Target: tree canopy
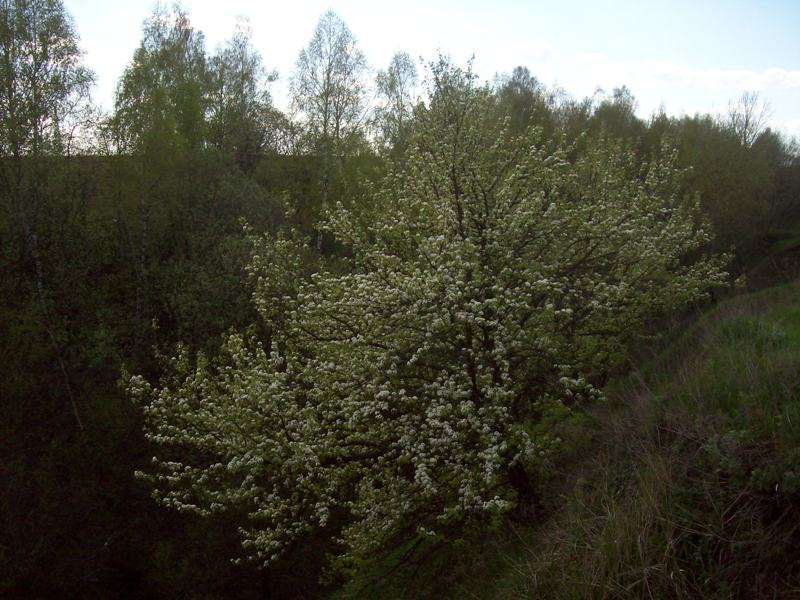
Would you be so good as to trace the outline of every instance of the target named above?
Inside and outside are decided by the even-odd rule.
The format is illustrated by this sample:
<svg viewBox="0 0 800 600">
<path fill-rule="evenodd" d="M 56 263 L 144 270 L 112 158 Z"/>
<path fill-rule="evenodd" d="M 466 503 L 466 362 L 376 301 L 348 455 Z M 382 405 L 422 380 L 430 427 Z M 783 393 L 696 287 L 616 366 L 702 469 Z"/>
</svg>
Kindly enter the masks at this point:
<svg viewBox="0 0 800 600">
<path fill-rule="evenodd" d="M 341 18 L 332 11 L 328 11 L 320 19 L 306 48 L 301 50 L 290 83 L 291 95 L 294 108 L 305 118 L 306 124 L 313 139 L 312 146 L 322 148 L 322 152 L 331 152 L 324 147 L 329 144 L 335 150 L 359 131 L 365 115 L 366 105 L 364 77 L 367 69 L 366 58 L 359 48 L 355 37 Z"/>
<path fill-rule="evenodd" d="M 82 54 L 78 46 L 74 27 L 60 0 L 4 0 L 0 5 L 0 155 L 7 156 L 57 154 L 69 148 L 70 132 L 64 129 L 66 125 L 77 118 L 87 102 L 93 75 L 82 63 Z"/>
<path fill-rule="evenodd" d="M 149 145 L 158 148 L 166 148 L 166 152 L 195 150 L 201 146 L 205 136 L 207 62 L 203 34 L 192 27 L 189 16 L 177 6 L 171 12 L 159 6 L 144 23 L 142 40 L 118 85 L 115 106 L 115 114 L 118 124 L 122 149 L 142 152 Z"/>
<path fill-rule="evenodd" d="M 418 80 L 417 70 L 413 60 L 407 52 L 395 52 L 386 70 L 377 72 L 376 81 L 377 92 L 382 104 L 375 108 L 375 118 L 379 136 L 384 145 L 398 153 L 404 150 L 404 135 L 416 101 L 415 90 Z"/>
<path fill-rule="evenodd" d="M 210 83 L 209 120 L 210 138 L 213 144 L 222 151 L 232 155 L 236 163 L 245 171 L 251 172 L 259 158 L 270 146 L 274 147 L 275 124 L 274 111 L 267 85 L 277 78 L 277 73 L 266 71 L 261 56 L 252 46 L 252 33 L 247 22 L 240 20 L 233 36 L 210 61 Z"/>
<path fill-rule="evenodd" d="M 242 527 L 245 549 L 267 564 L 304 534 L 329 527 L 341 540 L 344 557 L 361 557 L 417 536 L 437 536 L 474 519 L 505 512 L 519 502 L 539 464 L 558 445 L 550 430 L 539 426 L 548 413 L 565 411 L 598 393 L 590 378 L 612 366 L 618 351 L 646 317 L 697 300 L 722 279 L 721 259 L 696 256 L 708 239 L 695 199 L 679 195 L 679 175 L 671 153 L 642 167 L 615 143 L 601 140 L 572 162 L 565 147 L 545 145 L 534 128 L 514 138 L 498 115 L 491 90 L 476 85 L 473 76 L 441 61 L 433 66 L 428 105 L 417 109 L 407 167 L 388 176 L 369 208 L 348 210 L 339 203 L 327 222 L 327 229 L 351 251 L 347 269 L 321 267 L 308 275 L 302 267 L 302 245 L 294 236 L 255 238 L 250 270 L 257 284 L 254 300 L 265 322 L 280 325 L 269 349 L 244 335 L 231 335 L 220 362 L 192 361 L 185 352 L 172 361 L 175 372 L 154 388 L 140 377 L 130 378 L 129 391 L 143 403 L 148 438 L 162 446 L 151 471 L 159 499 L 167 505 L 204 514 L 229 510 L 249 515 Z"/>
</svg>

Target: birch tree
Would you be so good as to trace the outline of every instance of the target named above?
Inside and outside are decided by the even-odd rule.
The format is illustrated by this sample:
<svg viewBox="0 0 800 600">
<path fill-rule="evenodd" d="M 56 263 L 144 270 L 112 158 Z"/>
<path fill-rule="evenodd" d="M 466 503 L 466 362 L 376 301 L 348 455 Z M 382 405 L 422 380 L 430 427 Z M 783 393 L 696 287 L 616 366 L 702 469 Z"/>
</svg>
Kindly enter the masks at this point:
<svg viewBox="0 0 800 600">
<path fill-rule="evenodd" d="M 182 152 L 199 148 L 204 140 L 205 128 L 207 64 L 203 34 L 192 27 L 189 16 L 177 6 L 171 13 L 159 5 L 143 24 L 143 37 L 118 85 L 115 98 L 115 113 L 125 150 L 139 153 Z"/>
<path fill-rule="evenodd" d="M 271 127 L 274 122 L 271 116 L 275 112 L 267 86 L 277 78 L 277 73 L 268 71 L 264 66 L 261 55 L 252 45 L 252 32 L 247 22 L 240 20 L 232 37 L 210 61 L 209 118 L 209 137 L 212 144 L 225 153 L 231 154 L 237 165 L 247 173 L 251 172 L 258 158 L 270 145 L 273 137 Z"/>
<path fill-rule="evenodd" d="M 154 218 L 154 212 L 176 202 L 177 193 L 190 187 L 191 182 L 175 185 L 175 174 L 181 171 L 177 167 L 184 158 L 201 150 L 205 139 L 206 89 L 207 65 L 203 34 L 193 28 L 187 14 L 177 7 L 171 12 L 158 6 L 144 22 L 142 39 L 118 84 L 115 99 L 114 127 L 118 153 L 134 156 L 129 163 L 134 169 L 137 183 L 138 232 L 134 300 L 134 346 L 144 348 L 150 320 L 146 315 L 152 299 L 148 297 Z"/>
<path fill-rule="evenodd" d="M 54 168 L 61 166 L 57 159 L 69 150 L 72 129 L 88 114 L 89 90 L 94 76 L 82 63 L 82 55 L 71 19 L 59 0 L 1 0 L 0 5 L 0 156 L 3 160 L 0 169 L 0 190 L 2 206 L 31 266 L 34 284 L 34 293 L 42 326 L 46 332 L 58 365 L 77 425 L 83 428 L 58 336 L 56 321 L 46 279 L 46 266 L 40 239 L 42 227 L 41 216 L 45 206 L 48 192 L 46 183 Z"/>
<path fill-rule="evenodd" d="M 376 77 L 376 88 L 380 103 L 376 110 L 376 119 L 380 138 L 383 144 L 402 152 L 402 141 L 410 120 L 416 99 L 415 95 L 418 78 L 417 70 L 413 60 L 407 52 L 397 52 L 393 56 L 386 70 L 379 71 Z"/>
<path fill-rule="evenodd" d="M 330 179 L 335 159 L 342 158 L 348 147 L 360 134 L 366 110 L 365 77 L 367 65 L 363 52 L 358 48 L 356 39 L 345 23 L 333 11 L 328 11 L 320 18 L 308 46 L 300 51 L 290 83 L 290 89 L 293 107 L 305 120 L 312 150 L 318 154 L 322 162 L 322 212 L 327 211 Z M 317 250 L 321 250 L 323 236 L 321 230 L 317 236 L 316 244 Z"/>
</svg>

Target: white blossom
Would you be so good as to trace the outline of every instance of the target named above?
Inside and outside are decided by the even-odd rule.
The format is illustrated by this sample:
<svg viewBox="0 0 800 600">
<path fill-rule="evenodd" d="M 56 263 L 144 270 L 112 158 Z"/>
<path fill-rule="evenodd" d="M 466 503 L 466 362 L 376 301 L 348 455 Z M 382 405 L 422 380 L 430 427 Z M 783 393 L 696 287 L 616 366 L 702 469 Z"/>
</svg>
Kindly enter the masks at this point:
<svg viewBox="0 0 800 600">
<path fill-rule="evenodd" d="M 599 396 L 589 376 L 607 370 L 646 317 L 696 300 L 721 279 L 722 258 L 696 258 L 709 237 L 694 198 L 677 198 L 679 175 L 669 154 L 642 169 L 631 154 L 611 143 L 596 143 L 573 159 L 574 149 L 541 143 L 535 129 L 520 138 L 509 137 L 489 89 L 474 87 L 469 77 L 454 69 L 435 85 L 427 106 L 416 109 L 411 149 L 403 169 L 392 173 L 367 207 L 333 209 L 325 227 L 350 249 L 349 270 L 325 268 L 304 277 L 303 242 L 296 234 L 254 239 L 250 273 L 255 285 L 253 301 L 272 336 L 270 350 L 241 335 L 231 335 L 218 359 L 191 361 L 184 349 L 172 362 L 172 372 L 156 387 L 136 376 L 129 379 L 130 394 L 142 403 L 148 438 L 162 447 L 150 475 L 157 499 L 167 505 L 204 514 L 237 507 L 249 515 L 241 530 L 245 550 L 266 564 L 305 533 L 329 526 L 332 510 L 350 515 L 340 535 L 347 556 L 365 555 L 391 543 L 405 531 L 434 536 L 443 526 L 508 511 L 517 501 L 508 473 L 517 466 L 533 475 L 561 441 L 541 426 L 543 415 L 561 415 Z"/>
</svg>

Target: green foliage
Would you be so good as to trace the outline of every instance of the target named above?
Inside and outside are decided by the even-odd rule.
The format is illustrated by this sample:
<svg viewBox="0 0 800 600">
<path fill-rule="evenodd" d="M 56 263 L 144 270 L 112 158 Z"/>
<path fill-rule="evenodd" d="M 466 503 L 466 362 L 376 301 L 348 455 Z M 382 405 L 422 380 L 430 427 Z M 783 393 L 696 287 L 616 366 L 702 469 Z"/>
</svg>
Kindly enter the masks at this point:
<svg viewBox="0 0 800 600">
<path fill-rule="evenodd" d="M 251 174 L 258 160 L 266 151 L 275 149 L 279 145 L 275 130 L 279 129 L 266 85 L 277 78 L 276 73 L 268 73 L 262 63 L 261 55 L 252 47 L 252 33 L 246 23 L 240 21 L 233 36 L 221 50 L 210 60 L 209 137 L 212 144 L 225 154 L 232 156 L 233 160 L 244 172 Z"/>
<path fill-rule="evenodd" d="M 601 131 L 619 138 L 631 138 L 638 139 L 644 134 L 645 124 L 634 115 L 637 107 L 636 101 L 631 92 L 626 86 L 612 90 L 611 97 L 604 97 L 595 109 L 589 123 L 589 130 L 596 132 Z"/>
<path fill-rule="evenodd" d="M 188 16 L 177 6 L 171 14 L 158 6 L 143 27 L 143 39 L 119 83 L 115 100 L 116 142 L 122 151 L 144 152 L 160 157 L 198 149 L 204 139 L 205 130 L 207 62 L 203 34 L 192 28 Z"/>
<path fill-rule="evenodd" d="M 649 597 L 791 597 L 800 586 L 797 524 L 800 493 L 798 482 L 800 439 L 797 370 L 800 333 L 800 288 L 794 284 L 730 300 L 690 325 L 672 346 L 659 353 L 628 381 L 616 385 L 611 404 L 571 435 L 564 433 L 567 445 L 577 443 L 579 463 L 564 457 L 560 480 L 568 492 L 556 503 L 547 504 L 546 518 L 519 535 L 522 543 L 502 542 L 499 550 L 512 565 L 484 597 L 634 598 Z"/>
<path fill-rule="evenodd" d="M 718 232 L 718 243 L 721 248 L 728 248 L 735 243 L 741 251 L 752 253 L 753 238 L 765 230 L 767 212 L 766 199 L 769 193 L 769 171 L 755 161 L 749 149 L 743 146 L 733 132 L 720 126 L 709 118 L 686 118 L 680 125 L 680 133 L 683 163 L 693 167 L 688 184 L 699 191 L 704 203 L 704 208 Z"/>
<path fill-rule="evenodd" d="M 373 119 L 378 132 L 378 145 L 390 150 L 395 158 L 402 156 L 406 147 L 408 129 L 416 99 L 415 95 L 418 78 L 416 66 L 408 53 L 402 52 L 397 52 L 393 56 L 388 67 L 385 71 L 379 71 L 376 77 L 377 93 L 381 103 L 375 108 Z"/>
<path fill-rule="evenodd" d="M 320 19 L 306 48 L 301 50 L 290 83 L 293 107 L 302 114 L 309 137 L 309 146 L 317 153 L 323 156 L 341 156 L 347 147 L 351 148 L 360 143 L 362 132 L 362 122 L 366 108 L 366 94 L 364 78 L 367 67 L 366 58 L 359 48 L 355 37 L 341 18 L 332 11 L 327 11 Z"/>
<path fill-rule="evenodd" d="M 500 81 L 497 93 L 500 105 L 510 119 L 509 127 L 512 134 L 519 135 L 523 133 L 532 126 L 541 127 L 547 139 L 555 132 L 556 116 L 553 107 L 553 96 L 530 72 L 526 67 L 516 67 L 510 76 Z"/>
<path fill-rule="evenodd" d="M 93 74 L 81 64 L 81 55 L 73 25 L 60 0 L 4 0 L 0 6 L 0 108 L 0 156 L 10 156 L 56 154 L 69 150 L 72 143 L 69 126 L 79 123 L 85 109 Z"/>
<path fill-rule="evenodd" d="M 529 474 L 552 450 L 555 439 L 538 425 L 598 395 L 587 378 L 612 366 L 610 357 L 635 334 L 644 318 L 701 298 L 708 286 L 721 281 L 720 258 L 685 259 L 709 239 L 699 220 L 695 201 L 677 196 L 679 174 L 668 159 L 644 166 L 614 144 L 601 142 L 570 163 L 565 149 L 547 150 L 537 143 L 536 132 L 511 137 L 500 118 L 492 91 L 475 86 L 473 75 L 441 62 L 433 65 L 428 107 L 417 107 L 406 168 L 388 176 L 368 206 L 335 207 L 325 226 L 347 250 L 346 270 L 321 263 L 315 273 L 303 273 L 302 240 L 281 234 L 255 241 L 251 270 L 257 281 L 255 305 L 272 334 L 269 347 L 238 334 L 230 336 L 219 359 L 191 361 L 185 350 L 171 360 L 171 374 L 155 388 L 139 376 L 130 378 L 128 391 L 143 404 L 149 439 L 162 447 L 150 475 L 157 499 L 167 506 L 208 515 L 231 510 L 248 515 L 241 528 L 246 550 L 264 564 L 273 562 L 290 544 L 320 530 L 338 539 L 345 565 L 414 539 L 448 537 L 512 508 L 530 490 Z M 346 520 L 332 525 L 332 515 L 344 513 Z"/>
</svg>

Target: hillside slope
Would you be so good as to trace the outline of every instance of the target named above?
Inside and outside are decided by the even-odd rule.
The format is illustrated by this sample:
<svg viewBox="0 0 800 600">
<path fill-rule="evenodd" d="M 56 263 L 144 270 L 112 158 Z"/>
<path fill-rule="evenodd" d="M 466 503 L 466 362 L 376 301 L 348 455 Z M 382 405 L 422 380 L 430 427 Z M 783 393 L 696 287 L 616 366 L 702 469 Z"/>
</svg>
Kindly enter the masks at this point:
<svg viewBox="0 0 800 600">
<path fill-rule="evenodd" d="M 541 503 L 535 516 L 510 521 L 498 534 L 485 542 L 455 550 L 446 557 L 434 584 L 431 579 L 395 587 L 391 593 L 408 597 L 505 598 L 800 598 L 800 282 L 724 301 L 685 329 L 667 349 L 658 353 L 608 390 L 608 401 L 561 431 L 567 450 L 553 466 L 553 474 L 542 482 Z"/>
</svg>

